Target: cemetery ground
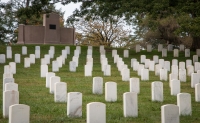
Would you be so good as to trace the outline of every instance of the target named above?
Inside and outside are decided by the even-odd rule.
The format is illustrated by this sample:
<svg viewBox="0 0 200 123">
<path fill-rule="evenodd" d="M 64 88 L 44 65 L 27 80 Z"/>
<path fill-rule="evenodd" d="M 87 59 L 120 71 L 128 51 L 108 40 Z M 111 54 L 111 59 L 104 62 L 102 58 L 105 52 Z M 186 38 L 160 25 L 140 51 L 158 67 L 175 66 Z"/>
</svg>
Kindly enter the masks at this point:
<svg viewBox="0 0 200 123">
<path fill-rule="evenodd" d="M 111 66 L 111 76 L 104 76 L 103 72 L 101 71 L 99 47 L 93 47 L 93 67 L 92 76 L 86 77 L 84 75 L 84 66 L 86 63 L 87 46 L 81 46 L 81 53 L 79 57 L 79 64 L 75 72 L 69 72 L 69 61 L 72 61 L 73 52 L 76 48 L 76 46 L 70 46 L 70 54 L 68 55 L 64 65 L 59 70 L 59 72 L 54 73 L 61 78 L 61 82 L 67 82 L 67 92 L 81 92 L 83 96 L 82 97 L 82 118 L 69 118 L 67 115 L 67 103 L 55 103 L 53 94 L 49 94 L 49 89 L 45 87 L 45 78 L 40 77 L 40 70 L 41 60 L 36 58 L 35 64 L 31 64 L 29 68 L 24 68 L 24 58 L 29 56 L 29 54 L 35 54 L 35 45 L 27 45 L 27 55 L 21 55 L 21 63 L 16 63 L 16 74 L 12 75 L 18 85 L 19 95 L 19 104 L 25 104 L 30 106 L 30 123 L 86 123 L 86 105 L 91 102 L 101 102 L 106 104 L 106 123 L 161 123 L 161 106 L 167 104 L 177 104 L 177 97 L 170 95 L 170 89 L 168 81 L 163 81 L 163 95 L 164 99 L 163 102 L 153 102 L 151 99 L 151 83 L 155 81 L 160 81 L 159 76 L 155 76 L 155 72 L 150 71 L 149 74 L 150 81 L 140 81 L 140 92 L 138 95 L 138 117 L 133 118 L 129 117 L 128 118 L 123 116 L 123 93 L 129 92 L 129 82 L 123 82 L 119 71 L 117 69 L 116 65 L 112 56 L 112 48 L 105 48 L 106 52 L 105 54 L 108 59 L 108 62 Z M 146 58 L 153 59 L 153 55 L 157 55 L 162 58 L 171 62 L 173 59 L 178 59 L 179 62 L 187 59 L 191 59 L 195 52 L 191 52 L 190 57 L 186 58 L 184 56 L 184 52 L 179 52 L 179 58 L 173 58 L 173 51 L 168 51 L 167 57 L 162 57 L 162 53 L 155 50 L 151 52 L 146 52 L 146 50 L 136 53 L 135 50 L 129 50 L 129 58 L 123 58 L 123 53 L 124 49 L 117 49 L 117 53 L 123 60 L 130 70 L 130 77 L 136 77 L 141 78 L 131 67 L 131 59 L 135 58 L 140 62 L 140 55 L 146 55 Z M 194 88 L 191 88 L 191 77 L 187 76 L 187 82 L 181 82 L 181 92 L 189 93 L 191 94 L 192 108 L 192 116 L 180 116 L 180 123 L 200 123 L 200 102 L 195 102 L 195 92 Z M 4 65 L 8 65 L 9 63 L 14 61 L 14 54 L 17 53 L 22 54 L 22 45 L 12 45 L 12 59 L 6 59 L 6 63 L 0 65 L 0 82 L 1 80 L 0 89 L 1 87 L 0 96 L 1 111 L 0 114 L 0 123 L 7 123 L 9 118 L 3 118 L 2 107 L 3 100 L 2 86 Z M 105 102 L 105 83 L 111 81 L 117 83 L 117 102 Z M 104 88 L 103 94 L 97 95 L 92 93 L 92 87 L 93 77 L 103 77 Z M 53 60 L 61 54 L 62 49 L 66 49 L 64 45 L 55 45 L 55 53 Z M 43 58 L 44 54 L 48 54 L 49 47 L 53 45 L 36 45 L 40 46 L 41 52 L 40 56 Z M 6 54 L 6 46 L 0 46 L 0 54 Z M 51 63 L 48 67 L 48 71 L 52 71 L 52 66 Z"/>
</svg>

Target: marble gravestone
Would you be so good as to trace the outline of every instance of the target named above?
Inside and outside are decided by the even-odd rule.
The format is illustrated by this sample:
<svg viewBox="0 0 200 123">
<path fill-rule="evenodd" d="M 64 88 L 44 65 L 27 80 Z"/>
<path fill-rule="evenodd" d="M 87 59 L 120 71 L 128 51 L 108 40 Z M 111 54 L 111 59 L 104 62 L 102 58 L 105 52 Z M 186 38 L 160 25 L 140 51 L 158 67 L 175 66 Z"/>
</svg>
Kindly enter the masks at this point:
<svg viewBox="0 0 200 123">
<path fill-rule="evenodd" d="M 128 58 L 129 56 L 129 50 L 124 50 L 124 58 Z"/>
<path fill-rule="evenodd" d="M 140 83 L 139 78 L 130 78 L 129 84 L 130 90 L 129 88 L 130 92 L 136 92 L 138 95 L 140 92 Z"/>
<path fill-rule="evenodd" d="M 179 112 L 179 107 L 177 105 L 171 104 L 168 104 L 161 106 L 161 123 L 180 123 Z"/>
<path fill-rule="evenodd" d="M 72 72 L 76 72 L 76 62 L 74 61 L 70 61 L 69 64 L 69 71 Z"/>
<path fill-rule="evenodd" d="M 172 95 L 176 96 L 179 92 L 180 94 L 180 80 L 172 79 L 170 83 L 171 83 L 171 95 Z"/>
<path fill-rule="evenodd" d="M 93 77 L 93 89 L 92 90 L 93 94 L 103 94 L 103 78 L 101 77 Z"/>
<path fill-rule="evenodd" d="M 46 77 L 46 73 L 48 73 L 48 65 L 41 65 L 40 70 L 41 72 L 40 76 L 42 77 Z"/>
<path fill-rule="evenodd" d="M 6 61 L 5 54 L 0 54 L 0 63 L 5 63 Z"/>
<path fill-rule="evenodd" d="M 54 102 L 67 102 L 67 84 L 64 82 L 56 82 L 54 85 Z"/>
<path fill-rule="evenodd" d="M 117 101 L 117 83 L 115 82 L 106 82 L 105 85 L 105 100 L 108 102 L 113 102 Z"/>
<path fill-rule="evenodd" d="M 56 73 L 51 72 L 47 72 L 49 73 L 46 73 L 46 88 L 49 88 L 50 86 L 50 78 L 56 75 L 54 74 Z"/>
<path fill-rule="evenodd" d="M 187 93 L 180 93 L 178 94 L 177 95 L 177 106 L 179 106 L 179 115 L 184 115 L 182 116 L 188 115 L 192 115 L 192 111 L 191 100 L 191 94 Z"/>
<path fill-rule="evenodd" d="M 200 83 L 196 84 L 195 85 L 195 100 L 196 102 L 200 102 Z"/>
<path fill-rule="evenodd" d="M 18 91 L 18 84 L 14 83 L 6 83 L 5 86 L 5 91 L 10 91 L 15 90 L 13 91 Z"/>
<path fill-rule="evenodd" d="M 56 76 L 51 76 L 50 79 L 50 86 L 49 90 L 50 94 L 54 94 L 55 83 L 58 82 L 60 82 L 60 77 Z"/>
<path fill-rule="evenodd" d="M 151 89 L 152 101 L 164 102 L 163 101 L 163 83 L 159 81 L 155 81 L 151 83 Z"/>
<path fill-rule="evenodd" d="M 19 54 L 15 54 L 15 63 L 21 63 L 21 55 Z"/>
<path fill-rule="evenodd" d="M 27 55 L 27 47 L 26 46 L 22 46 L 22 55 Z"/>
</svg>

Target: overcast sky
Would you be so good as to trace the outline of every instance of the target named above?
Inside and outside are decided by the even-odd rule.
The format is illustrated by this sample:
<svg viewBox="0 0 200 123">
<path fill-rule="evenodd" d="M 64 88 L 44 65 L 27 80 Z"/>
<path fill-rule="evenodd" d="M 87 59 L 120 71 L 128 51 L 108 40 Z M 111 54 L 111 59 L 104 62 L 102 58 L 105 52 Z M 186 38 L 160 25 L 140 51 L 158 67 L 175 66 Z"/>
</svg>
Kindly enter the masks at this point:
<svg viewBox="0 0 200 123">
<path fill-rule="evenodd" d="M 75 3 L 77 4 L 71 3 L 69 4 L 64 6 L 60 3 L 57 3 L 56 5 L 55 3 L 56 9 L 60 9 L 61 7 L 63 13 L 65 10 L 64 18 L 66 22 L 67 17 L 71 15 L 76 8 L 79 9 L 81 4 L 82 3 Z M 0 2 L 7 2 L 10 0 L 0 0 Z"/>
</svg>

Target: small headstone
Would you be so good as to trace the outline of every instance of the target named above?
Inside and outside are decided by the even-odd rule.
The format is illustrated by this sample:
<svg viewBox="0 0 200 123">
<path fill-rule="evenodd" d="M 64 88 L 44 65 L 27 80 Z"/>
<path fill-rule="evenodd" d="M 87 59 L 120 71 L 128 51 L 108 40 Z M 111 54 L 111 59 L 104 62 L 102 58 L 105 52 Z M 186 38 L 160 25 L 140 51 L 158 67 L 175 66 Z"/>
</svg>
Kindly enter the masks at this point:
<svg viewBox="0 0 200 123">
<path fill-rule="evenodd" d="M 196 83 L 198 84 L 195 84 L 195 100 L 196 102 L 200 102 L 200 83 Z"/>
<path fill-rule="evenodd" d="M 184 69 L 179 69 L 179 80 L 182 82 L 186 82 L 187 78 L 186 80 L 186 70 Z"/>
<path fill-rule="evenodd" d="M 52 76 L 51 78 L 50 76 L 50 87 L 49 89 L 50 91 L 49 90 L 50 94 L 54 94 L 55 83 L 58 82 L 60 82 L 60 77 L 56 76 Z"/>
<path fill-rule="evenodd" d="M 11 71 L 12 74 L 16 74 L 16 63 L 14 62 L 9 62 L 9 64 Z"/>
<path fill-rule="evenodd" d="M 46 62 L 46 64 L 50 64 L 50 56 L 51 55 L 48 54 L 44 55 L 44 58 Z"/>
<path fill-rule="evenodd" d="M 82 93 L 78 92 L 69 92 L 67 96 L 67 116 L 70 117 L 81 117 L 82 115 Z"/>
<path fill-rule="evenodd" d="M 69 64 L 69 71 L 72 72 L 76 72 L 76 62 L 72 61 L 70 61 Z"/>
<path fill-rule="evenodd" d="M 92 90 L 93 94 L 103 94 L 103 78 L 101 77 L 93 77 L 93 89 Z"/>
<path fill-rule="evenodd" d="M 155 81 L 151 83 L 151 91 L 152 101 L 164 102 L 163 101 L 163 83 L 158 81 Z"/>
<path fill-rule="evenodd" d="M 162 57 L 167 57 L 167 49 L 163 48 L 162 51 Z"/>
<path fill-rule="evenodd" d="M 146 81 L 150 80 L 149 79 L 149 70 L 147 69 L 142 69 L 141 72 L 141 80 Z"/>
<path fill-rule="evenodd" d="M 154 55 L 153 58 L 153 62 L 154 60 L 155 64 L 159 63 L 159 56 L 158 55 Z"/>
<path fill-rule="evenodd" d="M 187 59 L 186 62 L 186 67 L 187 69 L 188 65 L 192 65 L 192 60 L 191 59 Z"/>
<path fill-rule="evenodd" d="M 166 50 L 170 51 L 173 51 L 173 45 L 172 44 L 168 44 L 167 48 L 169 48 Z"/>
<path fill-rule="evenodd" d="M 88 103 L 87 106 L 87 112 L 86 116 L 87 114 L 86 118 L 87 117 L 86 123 L 106 123 L 106 105 L 104 103 L 98 102 L 90 102 L 92 103 Z"/>
<path fill-rule="evenodd" d="M 41 65 L 47 65 L 47 63 L 45 59 L 46 58 L 41 58 Z"/>
<path fill-rule="evenodd" d="M 167 71 L 170 71 L 170 61 L 164 61 L 164 69 L 167 69 Z"/>
<path fill-rule="evenodd" d="M 66 60 L 67 56 L 67 51 L 66 50 L 62 50 L 62 55 Z"/>
<path fill-rule="evenodd" d="M 158 52 L 161 52 L 163 48 L 163 44 L 158 44 Z"/>
<path fill-rule="evenodd" d="M 6 61 L 5 54 L 0 54 L 0 63 L 5 63 Z"/>
<path fill-rule="evenodd" d="M 194 70 L 196 73 L 199 69 L 200 71 L 200 62 L 195 62 L 194 65 Z"/>
<path fill-rule="evenodd" d="M 172 59 L 172 65 L 178 65 L 178 60 L 176 59 Z"/>
<path fill-rule="evenodd" d="M 9 74 L 9 73 L 13 74 L 11 68 L 11 66 L 9 65 L 4 65 L 4 74 Z"/>
<path fill-rule="evenodd" d="M 162 69 L 161 65 L 160 64 L 156 64 L 155 67 L 155 75 L 158 76 L 160 75 L 160 69 Z"/>
<path fill-rule="evenodd" d="M 159 63 L 161 66 L 161 68 L 164 68 L 164 59 L 159 59 Z"/>
<path fill-rule="evenodd" d="M 112 50 L 112 56 L 113 58 L 116 54 L 117 56 L 117 50 Z"/>
<path fill-rule="evenodd" d="M 179 107 L 177 105 L 171 104 L 168 104 L 161 106 L 161 123 L 180 123 L 179 112 Z"/>
<path fill-rule="evenodd" d="M 117 101 L 117 83 L 115 82 L 106 82 L 105 85 L 105 100 L 108 102 L 113 102 Z"/>
<path fill-rule="evenodd" d="M 52 61 L 52 72 L 58 72 L 59 70 L 58 61 Z"/>
<path fill-rule="evenodd" d="M 72 61 L 76 62 L 76 67 L 78 67 L 79 62 L 79 58 L 74 56 L 72 57 Z"/>
<path fill-rule="evenodd" d="M 187 75 L 190 76 L 191 76 L 192 73 L 194 73 L 194 66 L 190 65 L 188 65 L 187 68 Z"/>
<path fill-rule="evenodd" d="M 139 64 L 137 72 L 138 77 L 139 76 L 141 76 L 141 70 L 144 69 L 144 65 L 143 64 Z"/>
<path fill-rule="evenodd" d="M 172 73 L 170 74 L 169 75 L 169 87 L 171 87 L 171 80 L 175 80 L 173 79 L 178 80 L 178 74 L 174 74 Z"/>
<path fill-rule="evenodd" d="M 15 54 L 15 63 L 21 63 L 21 55 L 19 54 Z"/>
<path fill-rule="evenodd" d="M 137 117 L 138 115 L 138 100 L 137 93 L 135 92 L 127 92 L 123 94 L 123 107 L 124 117 Z"/>
<path fill-rule="evenodd" d="M 22 46 L 22 55 L 27 55 L 27 47 L 26 46 Z"/>
<path fill-rule="evenodd" d="M 35 46 L 35 56 L 36 60 L 38 58 L 40 58 L 40 46 Z"/>
<path fill-rule="evenodd" d="M 139 62 L 138 61 L 134 61 L 133 64 L 133 71 L 137 71 L 138 70 Z"/>
<path fill-rule="evenodd" d="M 29 123 L 30 121 L 30 107 L 28 105 L 20 104 L 13 104 L 15 105 L 11 105 L 9 108 L 9 123 Z"/>
<path fill-rule="evenodd" d="M 168 79 L 168 73 L 167 69 L 160 69 L 160 80 L 163 81 L 161 80 L 167 81 Z"/>
<path fill-rule="evenodd" d="M 70 46 L 65 46 L 66 51 L 67 49 L 67 54 L 70 54 Z"/>
<path fill-rule="evenodd" d="M 129 50 L 124 50 L 124 58 L 128 58 L 129 56 Z"/>
<path fill-rule="evenodd" d="M 178 49 L 174 49 L 174 57 L 179 57 L 179 50 Z"/>
<path fill-rule="evenodd" d="M 133 62 L 137 61 L 137 59 L 136 58 L 132 58 L 131 61 L 131 67 L 133 67 Z"/>
<path fill-rule="evenodd" d="M 193 55 L 193 64 L 196 62 L 198 62 L 198 55 Z"/>
<path fill-rule="evenodd" d="M 31 54 L 29 55 L 30 59 L 30 64 L 35 64 L 35 57 L 36 59 L 35 54 Z"/>
<path fill-rule="evenodd" d="M 51 72 L 47 72 L 49 73 L 46 73 L 46 87 L 49 88 L 50 86 L 50 78 L 56 75 L 54 74 L 56 73 Z"/>
<path fill-rule="evenodd" d="M 57 102 L 67 102 L 67 84 L 64 82 L 56 82 L 54 85 L 54 101 Z"/>
<path fill-rule="evenodd" d="M 197 54 L 199 58 L 200 56 L 200 49 L 196 49 L 196 56 Z"/>
<path fill-rule="evenodd" d="M 140 52 L 140 45 L 138 44 L 137 43 L 135 49 L 136 47 L 136 53 Z"/>
<path fill-rule="evenodd" d="M 11 73 L 4 73 L 3 75 L 3 79 L 8 78 L 13 78 L 13 74 Z"/>
<path fill-rule="evenodd" d="M 190 49 L 185 49 L 185 57 L 190 57 Z"/>
<path fill-rule="evenodd" d="M 49 50 L 48 52 L 48 56 L 49 55 L 51 59 L 54 58 L 54 51 L 53 50 Z"/>
<path fill-rule="evenodd" d="M 15 81 L 15 79 L 13 78 L 4 78 L 3 81 L 3 91 L 5 91 L 5 84 L 10 83 L 14 83 Z"/>
<path fill-rule="evenodd" d="M 180 44 L 180 51 L 184 51 L 185 47 L 183 44 Z"/>
<path fill-rule="evenodd" d="M 85 70 L 84 74 L 85 72 L 84 76 L 92 76 L 92 66 L 90 65 L 85 65 L 84 70 Z"/>
<path fill-rule="evenodd" d="M 40 69 L 41 73 L 40 76 L 42 77 L 46 77 L 46 73 L 48 72 L 48 65 L 41 65 Z"/>
<path fill-rule="evenodd" d="M 150 59 L 145 59 L 145 68 L 148 69 L 149 67 L 149 65 Z"/>
<path fill-rule="evenodd" d="M 176 65 L 172 65 L 171 68 L 171 73 L 173 74 L 177 74 L 178 77 L 178 66 Z"/>
<path fill-rule="evenodd" d="M 176 96 L 179 92 L 180 94 L 180 80 L 172 79 L 174 80 L 171 80 L 170 84 L 171 82 L 171 95 L 172 95 Z"/>
<path fill-rule="evenodd" d="M 19 104 L 19 92 L 17 91 L 11 90 L 13 91 L 3 91 L 3 116 L 4 118 L 8 118 L 9 114 L 9 106 L 16 104 Z"/>
<path fill-rule="evenodd" d="M 149 61 L 149 71 L 155 71 L 155 62 L 153 61 Z"/>
<path fill-rule="evenodd" d="M 8 47 L 7 45 L 6 56 L 7 59 L 11 59 L 12 57 L 12 49 L 9 45 Z"/>
<path fill-rule="evenodd" d="M 130 90 L 130 92 L 136 92 L 138 95 L 140 92 L 140 83 L 139 78 L 130 78 L 129 84 Z"/>
<path fill-rule="evenodd" d="M 111 66 L 109 65 L 105 65 L 104 68 L 104 76 L 111 76 Z"/>
<path fill-rule="evenodd" d="M 88 49 L 87 51 L 87 55 L 92 55 L 92 49 Z"/>
<path fill-rule="evenodd" d="M 14 83 L 6 83 L 5 86 L 5 91 L 10 91 L 15 90 L 13 91 L 18 91 L 18 84 Z"/>
<path fill-rule="evenodd" d="M 196 83 L 197 85 L 200 81 L 200 74 L 198 73 L 192 73 L 191 76 L 191 88 L 194 88 Z"/>
<path fill-rule="evenodd" d="M 184 115 L 182 116 L 188 115 L 192 115 L 192 111 L 191 100 L 191 94 L 187 93 L 180 93 L 178 94 L 177 95 L 177 106 L 179 106 L 179 115 Z"/>
<path fill-rule="evenodd" d="M 151 44 L 147 44 L 147 52 L 152 52 L 152 45 Z"/>
<path fill-rule="evenodd" d="M 141 55 L 140 58 L 140 63 L 145 63 L 146 55 Z"/>
<path fill-rule="evenodd" d="M 185 62 L 179 62 L 179 69 L 185 69 Z"/>
<path fill-rule="evenodd" d="M 130 69 L 126 68 L 125 68 L 123 69 L 122 70 L 122 81 L 129 81 L 130 77 Z"/>
</svg>

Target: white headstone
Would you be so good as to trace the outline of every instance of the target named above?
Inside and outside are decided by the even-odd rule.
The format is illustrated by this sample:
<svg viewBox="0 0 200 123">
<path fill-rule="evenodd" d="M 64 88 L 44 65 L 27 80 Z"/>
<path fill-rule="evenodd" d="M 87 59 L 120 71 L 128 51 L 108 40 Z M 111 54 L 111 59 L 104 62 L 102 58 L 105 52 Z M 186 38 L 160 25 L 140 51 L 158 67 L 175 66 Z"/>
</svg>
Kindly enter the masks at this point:
<svg viewBox="0 0 200 123">
<path fill-rule="evenodd" d="M 164 69 L 167 69 L 167 71 L 170 71 L 170 61 L 164 61 Z"/>
<path fill-rule="evenodd" d="M 50 76 L 50 87 L 49 89 L 50 91 L 49 90 L 50 94 L 54 94 L 55 84 L 56 82 L 60 82 L 60 77 L 56 76 L 52 76 L 51 78 Z"/>
<path fill-rule="evenodd" d="M 160 64 L 156 64 L 155 67 L 155 75 L 158 76 L 160 75 L 160 69 L 162 69 L 161 65 Z"/>
<path fill-rule="evenodd" d="M 13 74 L 11 68 L 11 66 L 9 65 L 4 65 L 4 74 L 9 74 L 9 73 Z"/>
<path fill-rule="evenodd" d="M 113 48 L 112 52 L 112 56 L 113 58 L 116 54 L 117 56 L 117 50 L 114 50 Z"/>
<path fill-rule="evenodd" d="M 3 116 L 4 118 L 8 118 L 9 114 L 9 106 L 13 105 L 14 104 L 19 104 L 19 92 L 17 91 L 11 90 L 13 91 L 4 91 L 3 94 Z"/>
<path fill-rule="evenodd" d="M 179 69 L 179 80 L 182 82 L 186 82 L 187 78 L 186 77 L 186 69 Z"/>
<path fill-rule="evenodd" d="M 36 60 L 38 58 L 40 58 L 40 46 L 35 46 L 35 56 Z"/>
<path fill-rule="evenodd" d="M 196 73 L 199 69 L 200 71 L 200 62 L 195 62 L 194 65 L 194 70 Z"/>
<path fill-rule="evenodd" d="M 136 58 L 132 58 L 131 61 L 131 67 L 133 67 L 133 62 L 137 61 L 137 59 Z"/>
<path fill-rule="evenodd" d="M 54 58 L 54 51 L 53 50 L 49 50 L 48 53 L 48 55 L 51 57 L 49 58 Z"/>
<path fill-rule="evenodd" d="M 20 104 L 13 104 L 15 105 L 11 105 L 9 108 L 9 123 L 30 123 L 30 107 L 28 105 Z"/>
<path fill-rule="evenodd" d="M 179 50 L 178 49 L 174 49 L 174 57 L 179 57 Z"/>
<path fill-rule="evenodd" d="M 138 70 L 139 62 L 138 61 L 134 61 L 133 64 L 133 71 L 137 71 Z"/>
<path fill-rule="evenodd" d="M 8 78 L 13 78 L 13 74 L 11 73 L 4 73 L 3 75 L 3 79 Z"/>
<path fill-rule="evenodd" d="M 164 59 L 159 59 L 159 63 L 161 66 L 161 68 L 164 68 Z"/>
<path fill-rule="evenodd" d="M 142 69 L 141 72 L 141 80 L 146 81 L 150 80 L 149 79 L 149 70 L 147 69 Z"/>
<path fill-rule="evenodd" d="M 78 67 L 79 62 L 79 58 L 74 56 L 72 57 L 72 61 L 76 62 L 76 67 Z"/>
<path fill-rule="evenodd" d="M 151 44 L 147 44 L 147 52 L 152 52 L 152 45 Z"/>
<path fill-rule="evenodd" d="M 137 117 L 138 115 L 138 100 L 137 93 L 135 92 L 127 92 L 123 94 L 123 107 L 124 117 Z"/>
<path fill-rule="evenodd" d="M 86 123 L 106 123 L 106 105 L 104 103 L 98 102 L 90 102 L 92 103 L 88 103 L 87 106 L 87 112 L 86 116 L 87 114 L 86 118 L 87 117 Z"/>
<path fill-rule="evenodd" d="M 168 104 L 161 106 L 161 123 L 180 123 L 179 112 L 179 107 L 177 105 L 171 104 Z"/>
<path fill-rule="evenodd" d="M 47 63 L 45 59 L 46 58 L 41 58 L 41 65 L 47 65 Z"/>
<path fill-rule="evenodd" d="M 185 69 L 185 62 L 179 62 L 179 69 Z"/>
<path fill-rule="evenodd" d="M 128 58 L 129 56 L 129 50 L 124 50 L 124 58 Z"/>
<path fill-rule="evenodd" d="M 67 96 L 67 116 L 70 117 L 81 117 L 82 115 L 82 93 L 78 92 L 69 92 Z"/>
<path fill-rule="evenodd" d="M 198 84 L 195 84 L 195 100 L 196 102 L 200 102 L 200 83 L 196 83 Z"/>
<path fill-rule="evenodd" d="M 59 68 L 58 61 L 52 61 L 52 72 L 58 72 L 59 70 Z"/>
<path fill-rule="evenodd" d="M 190 49 L 185 49 L 185 57 L 190 57 Z"/>
<path fill-rule="evenodd" d="M 194 66 L 190 65 L 188 65 L 187 68 L 187 76 L 191 76 L 192 73 L 194 73 Z"/>
<path fill-rule="evenodd" d="M 140 63 L 145 63 L 146 55 L 141 55 L 140 58 Z"/>
<path fill-rule="evenodd" d="M 72 72 L 76 72 L 76 62 L 74 61 L 70 61 L 69 64 L 69 71 Z"/>
<path fill-rule="evenodd" d="M 7 46 L 6 54 L 6 58 L 11 59 L 12 57 L 12 48 L 9 46 Z"/>
<path fill-rule="evenodd" d="M 173 45 L 172 44 L 168 44 L 167 48 L 169 48 L 166 50 L 170 51 L 173 51 Z"/>
<path fill-rule="evenodd" d="M 46 62 L 46 64 L 50 64 L 50 56 L 51 55 L 48 54 L 44 55 L 44 58 Z"/>
<path fill-rule="evenodd" d="M 158 52 L 161 52 L 163 48 L 163 44 L 158 44 Z"/>
<path fill-rule="evenodd" d="M 103 94 L 103 78 L 101 77 L 93 77 L 93 89 L 92 90 L 93 94 Z"/>
<path fill-rule="evenodd" d="M 163 48 L 162 51 L 162 57 L 167 57 L 167 49 Z"/>
<path fill-rule="evenodd" d="M 192 73 L 191 76 L 191 88 L 194 88 L 196 86 L 194 85 L 200 83 L 200 74 L 198 73 Z"/>
<path fill-rule="evenodd" d="M 150 59 L 145 59 L 145 68 L 148 69 L 149 67 L 149 65 Z"/>
<path fill-rule="evenodd" d="M 188 65 L 192 65 L 192 60 L 191 59 L 187 59 L 186 62 L 186 69 Z"/>
<path fill-rule="evenodd" d="M 70 46 L 65 46 L 66 51 L 67 49 L 67 54 L 70 54 Z"/>
<path fill-rule="evenodd" d="M 153 62 L 154 60 L 155 64 L 159 63 L 159 56 L 158 55 L 154 55 L 153 58 Z"/>
<path fill-rule="evenodd" d="M 21 63 L 21 55 L 19 54 L 15 54 L 15 63 Z"/>
<path fill-rule="evenodd" d="M 169 75 L 169 87 L 171 87 L 171 80 L 175 80 L 173 79 L 178 80 L 178 74 L 174 74 L 172 73 L 170 74 Z"/>
<path fill-rule="evenodd" d="M 126 68 L 125 68 L 123 69 L 122 70 L 122 81 L 129 81 L 130 77 L 130 69 Z"/>
<path fill-rule="evenodd" d="M 178 60 L 176 59 L 172 59 L 172 65 L 178 65 Z"/>
<path fill-rule="evenodd" d="M 151 83 L 151 91 L 152 101 L 164 102 L 163 101 L 163 83 L 158 81 L 155 81 Z"/>
<path fill-rule="evenodd" d="M 171 73 L 173 74 L 177 74 L 178 77 L 178 66 L 176 65 L 172 65 L 171 68 Z"/>
<path fill-rule="evenodd" d="M 105 85 L 105 100 L 108 102 L 113 102 L 117 101 L 117 83 L 115 82 L 106 82 Z"/>
<path fill-rule="evenodd" d="M 193 64 L 196 62 L 198 62 L 198 55 L 193 55 Z"/>
<path fill-rule="evenodd" d="M 85 65 L 84 67 L 85 73 L 84 71 L 84 76 L 92 76 L 92 65 Z"/>
<path fill-rule="evenodd" d="M 104 68 L 104 76 L 111 76 L 111 65 L 105 65 Z"/>
<path fill-rule="evenodd" d="M 47 72 L 49 73 L 46 73 L 46 87 L 49 88 L 50 86 L 50 78 L 56 75 L 54 74 L 56 73 L 51 72 Z"/>
<path fill-rule="evenodd" d="M 200 49 L 196 49 L 196 56 L 197 54 L 199 58 L 200 56 Z"/>
<path fill-rule="evenodd" d="M 40 69 L 41 73 L 41 75 L 40 73 L 41 77 L 46 77 L 46 73 L 48 73 L 48 65 L 41 65 Z"/>
<path fill-rule="evenodd" d="M 192 115 L 192 111 L 191 100 L 191 94 L 187 93 L 180 93 L 178 94 L 177 95 L 177 106 L 179 106 L 179 115 L 184 115 L 182 116 L 188 115 Z"/>
<path fill-rule="evenodd" d="M 136 92 L 138 95 L 140 92 L 140 82 L 139 78 L 130 78 L 129 84 L 130 90 L 130 92 Z"/>
<path fill-rule="evenodd" d="M 168 73 L 167 69 L 160 69 L 160 80 L 163 81 L 161 80 L 167 81 L 168 79 Z"/>
<path fill-rule="evenodd" d="M 180 51 L 184 51 L 185 47 L 183 44 L 180 44 Z"/>
<path fill-rule="evenodd" d="M 155 62 L 153 61 L 149 61 L 149 71 L 155 71 Z"/>
<path fill-rule="evenodd" d="M 63 82 L 56 82 L 54 85 L 54 101 L 57 102 L 67 102 L 67 83 Z"/>
<path fill-rule="evenodd" d="M 12 74 L 16 74 L 16 63 L 14 62 L 9 62 L 9 64 L 11 71 Z"/>
<path fill-rule="evenodd" d="M 138 43 L 135 48 L 136 48 L 136 53 L 140 52 L 140 45 Z"/>
<path fill-rule="evenodd" d="M 5 91 L 12 91 L 10 90 L 18 91 L 18 84 L 14 83 L 6 83 L 5 86 Z"/>
<path fill-rule="evenodd" d="M 35 54 L 30 54 L 29 56 L 30 60 L 30 64 L 35 64 L 35 57 L 36 59 Z"/>
<path fill-rule="evenodd" d="M 27 47 L 26 46 L 22 46 L 22 55 L 27 55 Z"/>
<path fill-rule="evenodd" d="M 0 63 L 5 63 L 6 61 L 5 54 L 0 54 Z"/>
<path fill-rule="evenodd" d="M 173 79 L 172 81 L 171 79 L 171 95 L 172 95 L 176 96 L 179 92 L 180 94 L 180 80 Z"/>
<path fill-rule="evenodd" d="M 5 84 L 10 83 L 14 83 L 15 81 L 15 79 L 13 78 L 4 78 L 3 81 L 3 91 L 5 91 Z"/>
<path fill-rule="evenodd" d="M 138 76 L 141 76 L 141 70 L 144 69 L 144 65 L 143 64 L 139 64 L 137 72 Z"/>
</svg>

